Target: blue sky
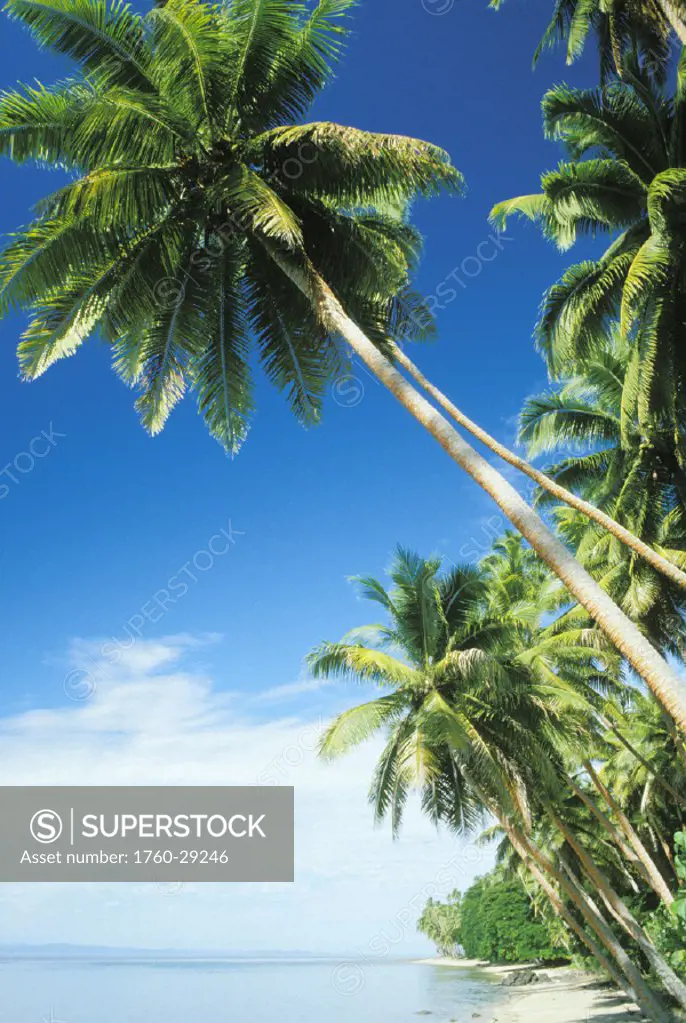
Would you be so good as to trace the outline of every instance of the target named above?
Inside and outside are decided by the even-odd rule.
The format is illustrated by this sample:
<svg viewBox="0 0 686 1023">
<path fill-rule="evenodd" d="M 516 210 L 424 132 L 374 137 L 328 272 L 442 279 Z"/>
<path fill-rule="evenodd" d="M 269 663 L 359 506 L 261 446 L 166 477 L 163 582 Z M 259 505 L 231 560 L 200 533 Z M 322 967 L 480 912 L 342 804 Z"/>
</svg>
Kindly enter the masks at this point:
<svg viewBox="0 0 686 1023">
<path fill-rule="evenodd" d="M 302 658 L 312 646 L 370 618 L 345 579 L 356 573 L 382 573 L 395 542 L 460 561 L 500 527 L 497 510 L 387 394 L 358 367 L 356 386 L 333 388 L 322 426 L 306 433 L 291 419 L 284 401 L 265 383 L 258 389 L 259 412 L 247 445 L 232 462 L 207 435 L 190 399 L 175 413 L 163 435 L 151 441 L 137 423 L 131 394 L 114 378 L 105 349 L 95 340 L 31 386 L 18 381 L 14 349 L 24 321 L 19 315 L 0 323 L 0 381 L 4 419 L 2 458 L 18 482 L 2 475 L 0 496 L 4 637 L 0 727 L 19 742 L 14 754 L 35 764 L 28 781 L 49 777 L 52 759 L 61 778 L 74 777 L 75 763 L 90 771 L 82 749 L 91 748 L 98 780 L 111 780 L 88 722 L 108 714 L 122 677 L 101 656 L 103 641 L 127 641 L 127 623 L 194 558 L 208 569 L 186 574 L 187 590 L 153 623 L 146 620 L 126 682 L 127 701 L 159 675 L 161 648 L 192 661 L 191 675 L 211 687 L 213 714 L 225 694 L 255 728 L 303 727 L 351 702 L 356 694 L 308 686 Z M 532 347 L 531 332 L 542 291 L 568 262 L 527 226 L 512 223 L 498 249 L 492 245 L 488 211 L 497 200 L 536 190 L 539 172 L 557 162 L 556 148 L 541 138 L 540 98 L 553 81 L 593 82 L 594 60 L 567 70 L 559 53 L 546 58 L 533 74 L 530 59 L 549 12 L 548 1 L 512 0 L 497 14 L 476 0 L 363 0 L 355 19 L 349 55 L 315 111 L 316 116 L 375 130 L 420 136 L 446 148 L 468 181 L 468 197 L 418 204 L 415 216 L 427 242 L 417 286 L 433 296 L 456 268 L 465 284 L 439 314 L 440 341 L 414 355 L 426 372 L 474 418 L 501 439 L 512 443 L 515 417 L 524 396 L 545 384 L 543 365 Z M 18 79 L 51 81 L 68 67 L 36 49 L 26 32 L 4 18 L 0 24 L 0 84 L 9 89 Z M 0 166 L 0 232 L 26 222 L 31 204 L 58 181 L 54 174 L 2 162 Z M 416 887 L 426 858 L 425 833 L 417 822 L 403 869 Z M 21 928 L 21 938 L 39 940 L 51 912 L 49 899 Z M 70 926 L 56 940 L 99 940 L 92 906 L 87 927 Z M 226 554 L 198 556 L 223 529 L 235 540 Z M 321 940 L 314 923 L 289 941 L 301 949 Z M 371 823 L 363 804 L 353 820 L 361 844 Z M 341 945 L 363 941 L 372 917 L 359 936 L 349 920 Z M 136 735 L 119 722 L 107 735 L 128 733 L 127 757 L 136 747 Z M 35 718 L 52 723 L 37 755 Z M 397 893 L 371 911 L 375 921 L 386 919 Z M 29 468 L 29 451 L 48 451 L 24 474 L 10 466 Z M 158 762 L 146 777 L 141 765 L 140 781 L 165 778 Z M 476 253 L 497 254 L 477 271 Z M 96 689 L 86 708 L 78 699 L 89 687 Z M 188 709 L 194 686 L 178 703 Z M 157 701 L 139 709 L 159 714 Z M 357 889 L 375 875 L 362 872 Z"/>
</svg>

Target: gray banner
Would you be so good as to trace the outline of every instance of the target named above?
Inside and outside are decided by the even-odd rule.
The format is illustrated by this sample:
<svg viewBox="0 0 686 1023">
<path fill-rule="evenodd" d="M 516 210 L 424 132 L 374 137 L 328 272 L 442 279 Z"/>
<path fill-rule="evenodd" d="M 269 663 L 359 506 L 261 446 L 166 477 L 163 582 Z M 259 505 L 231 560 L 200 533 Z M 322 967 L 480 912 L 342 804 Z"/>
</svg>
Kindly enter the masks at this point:
<svg viewBox="0 0 686 1023">
<path fill-rule="evenodd" d="M 172 882 L 197 881 L 294 881 L 294 790 L 288 786 L 245 787 L 0 787 L 0 882 L 111 881 Z"/>
</svg>

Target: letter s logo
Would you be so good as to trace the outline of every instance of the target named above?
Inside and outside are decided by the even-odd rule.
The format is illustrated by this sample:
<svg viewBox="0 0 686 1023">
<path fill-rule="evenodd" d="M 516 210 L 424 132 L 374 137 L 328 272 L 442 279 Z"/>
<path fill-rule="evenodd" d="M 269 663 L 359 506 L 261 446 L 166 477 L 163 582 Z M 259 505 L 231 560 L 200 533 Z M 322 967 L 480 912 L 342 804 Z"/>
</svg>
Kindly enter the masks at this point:
<svg viewBox="0 0 686 1023">
<path fill-rule="evenodd" d="M 59 815 L 54 811 L 47 809 L 36 812 L 32 818 L 30 824 L 30 830 L 32 835 L 35 840 L 42 844 L 50 844 L 56 841 L 62 833 L 63 827 L 62 821 Z"/>
</svg>

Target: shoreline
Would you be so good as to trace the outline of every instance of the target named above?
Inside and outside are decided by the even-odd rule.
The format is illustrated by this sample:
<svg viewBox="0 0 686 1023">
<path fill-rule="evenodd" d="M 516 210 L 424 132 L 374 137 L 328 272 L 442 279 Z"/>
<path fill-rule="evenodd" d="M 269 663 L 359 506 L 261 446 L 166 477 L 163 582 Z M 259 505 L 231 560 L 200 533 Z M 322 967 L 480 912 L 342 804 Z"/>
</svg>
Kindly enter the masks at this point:
<svg viewBox="0 0 686 1023">
<path fill-rule="evenodd" d="M 536 984 L 502 989 L 502 999 L 494 1008 L 493 1023 L 583 1023 L 592 1023 L 597 1020 L 607 1023 L 636 1023 L 643 1018 L 636 1005 L 627 1000 L 624 994 L 605 984 L 595 976 L 569 966 L 547 968 L 524 965 L 495 965 L 477 960 L 456 959 L 448 957 L 415 960 L 416 964 L 456 969 L 477 969 L 489 976 L 502 978 L 527 970 L 546 977 Z"/>
</svg>

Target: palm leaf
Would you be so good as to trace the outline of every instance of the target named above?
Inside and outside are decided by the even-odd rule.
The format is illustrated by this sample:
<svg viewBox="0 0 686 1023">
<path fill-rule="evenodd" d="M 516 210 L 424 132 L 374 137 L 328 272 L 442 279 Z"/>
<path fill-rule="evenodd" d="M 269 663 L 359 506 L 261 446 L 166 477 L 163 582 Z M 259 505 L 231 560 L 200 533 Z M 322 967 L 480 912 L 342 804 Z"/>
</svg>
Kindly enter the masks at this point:
<svg viewBox="0 0 686 1023">
<path fill-rule="evenodd" d="M 443 150 L 426 142 L 402 136 L 371 133 L 329 122 L 316 122 L 299 126 L 275 128 L 254 139 L 249 148 L 249 158 L 259 164 L 264 174 L 282 183 L 288 190 L 315 195 L 350 205 L 366 205 L 371 197 L 373 206 L 380 200 L 405 200 L 415 194 L 430 197 L 445 189 L 459 194 L 463 186 L 462 178 Z"/>
<path fill-rule="evenodd" d="M 406 708 L 406 701 L 394 693 L 354 707 L 338 715 L 321 737 L 318 750 L 323 759 L 332 760 L 371 738 L 385 725 L 397 718 Z"/>
<path fill-rule="evenodd" d="M 221 254 L 216 263 L 209 288 L 212 302 L 211 313 L 207 320 L 204 349 L 192 366 L 192 383 L 198 398 L 198 406 L 210 432 L 230 454 L 236 454 L 247 435 L 253 410 L 252 383 L 247 360 L 249 347 L 249 331 L 245 298 L 241 289 L 241 269 L 240 258 L 235 251 L 227 247 Z"/>
<path fill-rule="evenodd" d="M 150 71 L 151 54 L 145 40 L 142 21 L 123 0 L 6 0 L 5 9 L 9 16 L 26 24 L 41 45 L 71 57 L 100 81 L 149 90 L 151 86 Z"/>
</svg>

